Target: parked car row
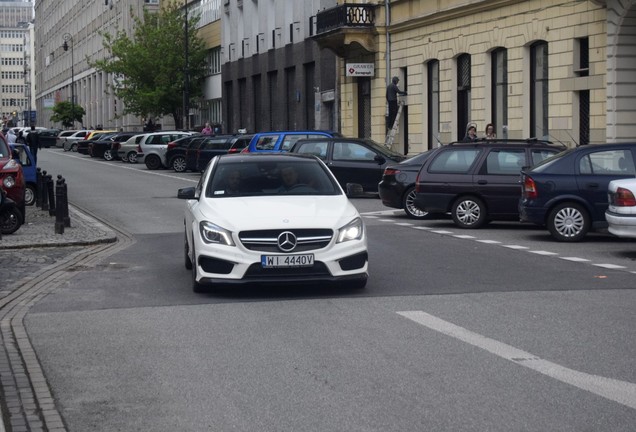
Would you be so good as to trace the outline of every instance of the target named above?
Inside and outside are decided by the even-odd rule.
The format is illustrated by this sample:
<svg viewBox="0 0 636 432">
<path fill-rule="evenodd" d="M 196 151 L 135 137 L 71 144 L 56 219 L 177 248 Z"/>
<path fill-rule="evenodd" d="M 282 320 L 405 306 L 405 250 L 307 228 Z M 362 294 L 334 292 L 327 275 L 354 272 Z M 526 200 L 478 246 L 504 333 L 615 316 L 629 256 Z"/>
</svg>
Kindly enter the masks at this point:
<svg viewBox="0 0 636 432">
<path fill-rule="evenodd" d="M 620 179 L 636 178 L 636 143 L 628 143 L 587 145 L 570 149 L 546 141 L 532 140 L 494 140 L 465 143 L 452 143 L 424 153 L 396 165 L 386 167 L 379 189 L 383 203 L 389 207 L 402 208 L 411 218 L 426 218 L 433 214 L 448 214 L 459 228 L 478 228 L 493 220 L 518 220 L 545 226 L 555 240 L 572 242 L 582 240 L 590 230 L 608 228 L 619 236 L 633 231 L 636 236 L 636 210 L 630 194 L 634 194 L 632 182 L 620 183 Z"/>
</svg>

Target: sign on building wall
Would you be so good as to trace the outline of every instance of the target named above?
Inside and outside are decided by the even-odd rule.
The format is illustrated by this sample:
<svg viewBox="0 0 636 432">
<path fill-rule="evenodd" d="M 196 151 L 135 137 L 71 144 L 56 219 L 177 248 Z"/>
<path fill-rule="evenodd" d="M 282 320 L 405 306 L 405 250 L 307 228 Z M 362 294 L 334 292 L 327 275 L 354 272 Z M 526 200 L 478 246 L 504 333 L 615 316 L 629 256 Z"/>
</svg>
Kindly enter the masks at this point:
<svg viewBox="0 0 636 432">
<path fill-rule="evenodd" d="M 374 76 L 374 63 L 346 63 L 346 77 L 370 77 Z"/>
</svg>

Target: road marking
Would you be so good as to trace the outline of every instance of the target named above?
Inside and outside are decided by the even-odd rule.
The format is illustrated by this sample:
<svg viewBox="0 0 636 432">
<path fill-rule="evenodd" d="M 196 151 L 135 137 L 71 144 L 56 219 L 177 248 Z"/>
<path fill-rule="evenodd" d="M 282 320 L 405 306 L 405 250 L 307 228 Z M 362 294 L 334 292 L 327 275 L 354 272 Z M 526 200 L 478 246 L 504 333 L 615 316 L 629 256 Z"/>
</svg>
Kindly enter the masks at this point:
<svg viewBox="0 0 636 432">
<path fill-rule="evenodd" d="M 433 229 L 431 227 L 423 226 L 414 226 L 413 228 L 415 229 L 429 231 Z"/>
<path fill-rule="evenodd" d="M 590 262 L 590 260 L 588 259 L 576 257 L 558 257 L 561 259 L 576 262 Z"/>
<path fill-rule="evenodd" d="M 628 267 L 618 265 L 610 264 L 594 264 L 592 265 L 596 266 L 609 269 L 624 269 Z"/>
<path fill-rule="evenodd" d="M 401 226 L 413 226 L 413 223 L 403 222 L 399 222 L 401 223 L 396 223 L 396 225 Z"/>
<path fill-rule="evenodd" d="M 452 234 L 454 233 L 449 231 L 443 230 L 432 230 L 431 232 L 438 234 Z"/>
<path fill-rule="evenodd" d="M 395 221 L 392 219 L 380 219 L 381 222 L 388 222 L 392 223 Z"/>
<path fill-rule="evenodd" d="M 501 242 L 493 240 L 476 240 L 479 242 L 487 244 L 500 244 Z"/>
<path fill-rule="evenodd" d="M 525 367 L 560 381 L 629 407 L 636 410 L 636 384 L 577 371 L 543 359 L 537 356 L 514 347 L 468 330 L 421 311 L 404 311 L 396 313 L 426 327 L 484 350 L 504 359 Z"/>
<path fill-rule="evenodd" d="M 475 237 L 474 236 L 466 235 L 454 235 L 453 237 L 461 239 L 475 239 Z"/>
<path fill-rule="evenodd" d="M 547 251 L 539 250 L 530 250 L 527 252 L 539 255 L 547 256 L 551 256 L 558 255 L 557 253 Z"/>
<path fill-rule="evenodd" d="M 517 250 L 526 250 L 530 248 L 524 246 L 518 245 L 501 245 L 504 247 Z"/>
<path fill-rule="evenodd" d="M 377 216 L 364 213 L 361 214 L 361 215 L 366 218 L 372 219 L 376 219 L 379 217 Z"/>
</svg>

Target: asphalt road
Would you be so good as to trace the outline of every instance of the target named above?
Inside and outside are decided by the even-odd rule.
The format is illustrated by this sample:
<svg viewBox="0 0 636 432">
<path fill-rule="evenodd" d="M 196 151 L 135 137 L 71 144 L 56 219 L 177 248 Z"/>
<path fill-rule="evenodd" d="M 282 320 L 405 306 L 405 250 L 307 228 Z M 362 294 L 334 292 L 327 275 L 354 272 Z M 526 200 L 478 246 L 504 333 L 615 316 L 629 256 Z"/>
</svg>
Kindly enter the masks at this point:
<svg viewBox="0 0 636 432">
<path fill-rule="evenodd" d="M 136 242 L 92 267 L 74 268 L 75 277 L 34 306 L 25 318 L 26 328 L 69 431 L 141 430 L 164 431 L 298 431 L 393 431 L 416 430 L 457 431 L 633 431 L 636 420 L 636 261 L 636 243 L 596 233 L 587 242 L 571 245 L 552 242 L 542 229 L 516 224 L 493 224 L 479 231 L 458 230 L 448 221 L 411 221 L 373 199 L 354 199 L 368 226 L 371 276 L 366 290 L 345 290 L 327 287 L 220 289 L 201 295 L 192 293 L 182 257 L 183 202 L 175 198 L 177 188 L 196 184 L 199 176 L 162 171 L 150 172 L 142 166 L 100 161 L 50 148 L 38 154 L 42 167 L 65 176 L 69 185 L 69 199 L 132 234 Z"/>
</svg>

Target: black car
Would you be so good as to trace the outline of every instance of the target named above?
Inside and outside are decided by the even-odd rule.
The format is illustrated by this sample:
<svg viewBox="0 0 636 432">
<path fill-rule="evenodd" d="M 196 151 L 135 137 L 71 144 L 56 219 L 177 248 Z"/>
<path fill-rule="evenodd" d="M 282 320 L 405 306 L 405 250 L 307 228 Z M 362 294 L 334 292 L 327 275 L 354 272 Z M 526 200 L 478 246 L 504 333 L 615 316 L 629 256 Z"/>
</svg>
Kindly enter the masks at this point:
<svg viewBox="0 0 636 432">
<path fill-rule="evenodd" d="M 187 170 L 186 163 L 186 153 L 189 148 L 194 147 L 198 147 L 204 141 L 207 136 L 205 135 L 193 135 L 189 136 L 183 137 L 169 143 L 168 144 L 166 154 L 167 167 L 172 169 L 176 172 L 184 172 Z"/>
<path fill-rule="evenodd" d="M 333 173 L 345 191 L 347 182 L 361 185 L 365 192 L 378 192 L 378 184 L 382 177 L 385 167 L 390 164 L 394 164 L 406 160 L 405 156 L 391 150 L 369 139 L 345 138 L 341 137 L 302 139 L 297 141 L 289 152 L 304 154 L 312 154 L 323 160 Z"/>
<path fill-rule="evenodd" d="M 522 196 L 518 203 L 521 221 L 546 226 L 555 240 L 572 242 L 582 240 L 589 230 L 608 227 L 604 212 L 608 209 L 608 186 L 611 180 L 635 177 L 636 143 L 617 143 L 615 144 L 595 144 L 577 147 L 544 161 L 531 169 L 522 171 Z"/>
<path fill-rule="evenodd" d="M 415 219 L 424 219 L 429 217 L 429 213 L 421 209 L 415 205 L 415 201 L 416 193 L 415 186 L 417 175 L 421 167 L 427 158 L 432 154 L 432 149 L 431 150 L 418 154 L 397 164 L 388 165 L 385 169 L 381 180 L 378 186 L 379 195 L 384 205 L 393 208 L 403 209 L 408 217 Z"/>
<path fill-rule="evenodd" d="M 541 161 L 566 149 L 564 145 L 554 145 L 550 142 L 531 139 L 529 140 L 493 140 L 464 143 L 453 143 L 433 150 L 419 171 L 416 183 L 416 206 L 430 213 L 450 213 L 455 224 L 461 228 L 477 228 L 492 220 L 519 220 L 518 203 L 520 192 L 520 175 L 522 167 L 534 165 Z"/>
<path fill-rule="evenodd" d="M 105 139 L 115 133 L 112 132 L 95 133 L 90 139 L 85 139 L 77 141 L 76 150 L 79 153 L 93 156 L 90 152 L 90 147 L 94 142 Z"/>
<path fill-rule="evenodd" d="M 37 133 L 39 138 L 39 142 L 42 148 L 46 148 L 55 147 L 56 140 L 57 136 L 60 132 L 60 129 L 48 129 L 44 130 L 38 130 Z"/>
<path fill-rule="evenodd" d="M 197 171 L 203 171 L 211 159 L 215 156 L 227 153 L 239 153 L 248 146 L 253 136 L 254 135 L 233 135 L 231 136 L 227 136 L 225 141 L 212 139 L 213 140 L 206 140 L 202 145 L 198 147 L 197 153 L 196 166 Z"/>
<path fill-rule="evenodd" d="M 117 152 L 112 152 L 113 144 L 116 143 L 120 143 L 125 141 L 134 135 L 141 133 L 139 132 L 120 132 L 116 133 L 113 133 L 107 136 L 103 136 L 96 140 L 92 141 L 89 145 L 89 154 L 93 157 L 102 158 L 108 161 L 113 160 L 117 157 Z"/>
</svg>

